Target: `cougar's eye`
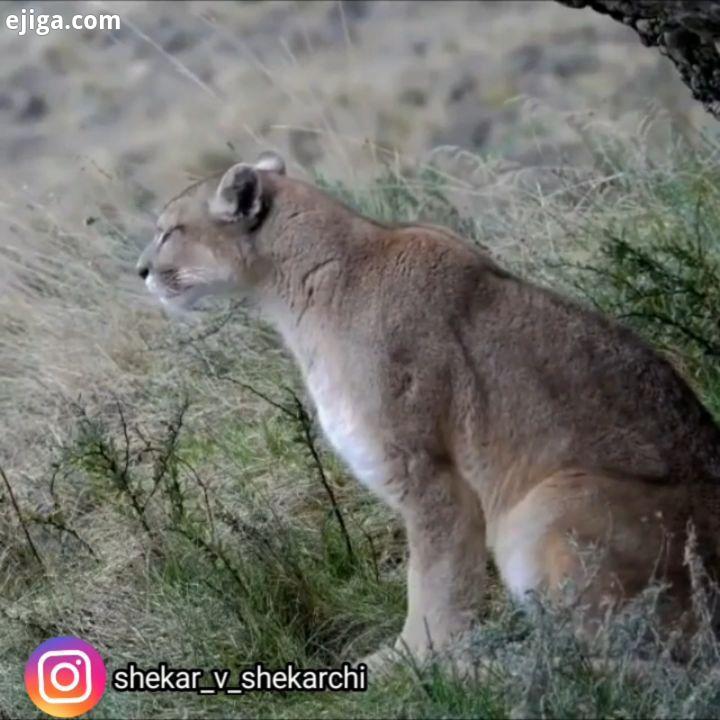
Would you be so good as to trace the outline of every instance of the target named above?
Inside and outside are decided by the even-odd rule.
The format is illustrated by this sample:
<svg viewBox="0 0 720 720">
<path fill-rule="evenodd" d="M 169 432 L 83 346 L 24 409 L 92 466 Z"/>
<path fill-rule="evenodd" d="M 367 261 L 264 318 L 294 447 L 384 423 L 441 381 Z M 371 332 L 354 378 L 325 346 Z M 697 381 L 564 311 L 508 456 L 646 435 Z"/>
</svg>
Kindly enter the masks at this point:
<svg viewBox="0 0 720 720">
<path fill-rule="evenodd" d="M 161 246 L 177 231 L 184 231 L 184 225 L 176 225 L 164 232 L 160 237 L 159 246 Z"/>
</svg>

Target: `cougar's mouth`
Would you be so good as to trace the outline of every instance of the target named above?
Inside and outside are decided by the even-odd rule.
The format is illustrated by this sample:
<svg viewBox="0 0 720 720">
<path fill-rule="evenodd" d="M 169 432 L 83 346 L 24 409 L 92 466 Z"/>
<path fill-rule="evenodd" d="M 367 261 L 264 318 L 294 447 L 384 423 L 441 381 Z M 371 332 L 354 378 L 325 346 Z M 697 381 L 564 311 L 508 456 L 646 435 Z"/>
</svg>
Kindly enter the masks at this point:
<svg viewBox="0 0 720 720">
<path fill-rule="evenodd" d="M 178 309 L 190 310 L 197 299 L 203 294 L 196 285 L 182 283 L 177 273 L 173 271 L 164 271 L 156 273 L 152 271 L 145 280 L 147 290 L 164 306 L 171 306 Z"/>
<path fill-rule="evenodd" d="M 214 278 L 205 275 L 201 277 L 190 273 L 173 271 L 167 271 L 151 272 L 146 279 L 146 286 L 149 292 L 160 301 L 162 305 L 172 310 L 178 310 L 187 311 L 201 309 L 196 307 L 197 303 L 204 298 L 231 294 L 236 290 L 235 285 L 231 280 Z"/>
</svg>

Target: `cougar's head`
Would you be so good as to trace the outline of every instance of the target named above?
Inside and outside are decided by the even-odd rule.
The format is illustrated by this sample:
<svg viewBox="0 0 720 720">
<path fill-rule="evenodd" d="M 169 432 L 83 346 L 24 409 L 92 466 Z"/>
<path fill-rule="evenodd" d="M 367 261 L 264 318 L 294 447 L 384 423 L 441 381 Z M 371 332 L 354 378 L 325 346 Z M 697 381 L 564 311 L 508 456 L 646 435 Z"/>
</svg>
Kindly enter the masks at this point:
<svg viewBox="0 0 720 720">
<path fill-rule="evenodd" d="M 155 236 L 143 252 L 137 264 L 137 271 L 149 291 L 168 307 L 178 309 L 190 309 L 203 296 L 226 294 L 249 294 L 268 270 L 267 260 L 259 248 L 264 224 L 273 203 L 273 174 L 285 174 L 285 164 L 279 156 L 270 152 L 262 154 L 254 165 L 239 163 L 230 168 L 218 182 L 217 177 L 196 183 L 168 203 L 157 220 Z"/>
</svg>

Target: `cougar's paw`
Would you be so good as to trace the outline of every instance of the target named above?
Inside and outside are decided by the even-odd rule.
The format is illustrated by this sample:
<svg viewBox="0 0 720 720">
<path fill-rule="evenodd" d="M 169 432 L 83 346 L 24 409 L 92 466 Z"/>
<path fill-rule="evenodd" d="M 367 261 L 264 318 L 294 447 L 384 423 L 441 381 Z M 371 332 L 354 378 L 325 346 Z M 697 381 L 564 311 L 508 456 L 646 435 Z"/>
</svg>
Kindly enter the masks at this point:
<svg viewBox="0 0 720 720">
<path fill-rule="evenodd" d="M 385 677 L 390 674 L 393 668 L 399 663 L 403 661 L 403 656 L 390 645 L 384 645 L 372 653 L 360 659 L 357 664 L 363 663 L 367 666 L 369 679 L 375 679 Z"/>
</svg>

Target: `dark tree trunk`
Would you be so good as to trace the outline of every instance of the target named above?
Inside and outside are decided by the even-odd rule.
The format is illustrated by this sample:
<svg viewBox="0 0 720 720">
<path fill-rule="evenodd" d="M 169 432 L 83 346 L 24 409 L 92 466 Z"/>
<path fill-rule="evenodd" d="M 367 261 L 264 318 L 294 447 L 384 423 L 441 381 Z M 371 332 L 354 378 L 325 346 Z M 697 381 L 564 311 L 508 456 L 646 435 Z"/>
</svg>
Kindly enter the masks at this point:
<svg viewBox="0 0 720 720">
<path fill-rule="evenodd" d="M 557 0 L 563 4 L 575 8 L 589 7 L 598 12 L 609 16 L 634 28 L 646 46 L 656 46 L 673 61 L 695 98 L 703 103 L 707 110 L 720 120 L 720 0 Z"/>
</svg>

